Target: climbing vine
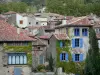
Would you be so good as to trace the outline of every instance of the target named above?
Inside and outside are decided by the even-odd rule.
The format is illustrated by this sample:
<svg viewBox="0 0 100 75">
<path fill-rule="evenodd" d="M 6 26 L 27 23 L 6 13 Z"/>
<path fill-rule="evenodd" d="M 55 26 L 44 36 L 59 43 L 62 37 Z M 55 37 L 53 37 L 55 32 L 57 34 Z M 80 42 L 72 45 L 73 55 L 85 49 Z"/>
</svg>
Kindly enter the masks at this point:
<svg viewBox="0 0 100 75">
<path fill-rule="evenodd" d="M 32 43 L 30 43 L 32 42 L 28 43 L 28 45 L 24 46 L 11 46 L 6 44 L 8 43 L 4 43 L 4 51 L 7 52 L 26 52 L 27 54 L 28 61 L 27 62 L 29 63 L 27 63 L 30 67 L 32 64 Z"/>
<path fill-rule="evenodd" d="M 72 59 L 71 50 L 70 52 L 71 48 L 70 45 L 70 41 L 66 40 L 61 40 L 56 42 L 57 58 L 57 62 L 56 67 L 62 67 L 65 72 L 68 73 L 81 74 L 82 75 L 83 72 L 84 62 L 79 62 L 81 63 L 75 62 L 73 62 Z M 68 61 L 62 61 L 64 62 L 60 61 L 60 55 L 63 51 L 67 53 L 68 53 Z M 62 48 L 60 48 L 60 41 L 65 41 L 65 44 L 66 46 Z"/>
</svg>

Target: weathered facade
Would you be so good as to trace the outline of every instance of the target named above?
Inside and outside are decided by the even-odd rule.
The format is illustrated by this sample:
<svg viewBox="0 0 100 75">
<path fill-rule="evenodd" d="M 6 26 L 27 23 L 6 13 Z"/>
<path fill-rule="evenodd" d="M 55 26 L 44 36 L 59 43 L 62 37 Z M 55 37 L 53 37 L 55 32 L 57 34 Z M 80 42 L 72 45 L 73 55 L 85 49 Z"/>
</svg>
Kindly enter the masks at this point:
<svg viewBox="0 0 100 75">
<path fill-rule="evenodd" d="M 21 31 L 19 32 L 21 33 L 17 33 L 17 28 L 14 27 L 7 23 L 7 22 L 0 20 L 0 35 L 1 33 L 0 40 L 0 60 L 1 58 L 0 63 L 1 66 L 0 67 L 2 70 L 1 69 L 0 74 L 5 75 L 21 75 L 21 74 L 25 75 L 29 75 L 31 71 L 31 67 L 30 67 L 32 64 L 32 41 L 36 40 L 34 39 L 29 37 Z"/>
</svg>

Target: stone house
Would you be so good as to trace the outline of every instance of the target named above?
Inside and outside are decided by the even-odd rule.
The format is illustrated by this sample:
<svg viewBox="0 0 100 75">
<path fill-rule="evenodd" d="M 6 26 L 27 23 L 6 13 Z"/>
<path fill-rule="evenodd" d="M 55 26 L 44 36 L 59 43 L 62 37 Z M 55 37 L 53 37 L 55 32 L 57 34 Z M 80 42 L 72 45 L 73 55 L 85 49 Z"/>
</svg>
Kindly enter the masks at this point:
<svg viewBox="0 0 100 75">
<path fill-rule="evenodd" d="M 33 55 L 33 69 L 36 69 L 38 65 L 45 65 L 45 63 L 47 60 L 47 51 L 49 44 L 49 37 L 47 36 L 40 36 L 38 37 L 34 37 L 38 40 L 35 40 L 34 44 L 33 42 L 33 53 L 32 51 Z"/>
<path fill-rule="evenodd" d="M 67 53 L 66 49 L 65 49 L 63 48 L 68 48 L 67 47 L 67 42 L 71 41 L 70 40 L 69 37 L 65 34 L 61 33 L 63 34 L 54 34 L 50 37 L 49 42 L 50 40 L 49 46 L 47 52 L 48 57 L 47 55 L 48 59 L 51 55 L 53 57 L 55 64 L 56 65 L 57 65 L 59 58 L 61 61 L 66 60 L 67 54 Z M 59 52 L 59 47 L 60 49 L 60 50 Z M 62 49 L 61 51 L 62 47 L 63 49 L 63 51 Z"/>
<path fill-rule="evenodd" d="M 12 25 L 16 26 L 20 28 L 27 28 L 25 27 L 30 26 L 34 24 L 34 20 L 33 16 L 29 16 L 29 14 L 22 14 L 11 11 L 8 12 L 3 14 L 7 19 L 7 22 L 11 24 Z"/>
<path fill-rule="evenodd" d="M 63 20 L 62 24 L 55 27 L 55 33 L 58 34 L 64 33 L 68 35 L 68 36 L 71 40 L 71 52 L 73 61 L 78 62 L 85 60 L 87 52 L 88 52 L 89 46 L 89 28 L 93 26 L 91 22 L 91 18 L 90 20 L 88 16 L 83 16 L 81 17 L 73 17 L 69 19 L 67 19 L 67 17 Z"/>
<path fill-rule="evenodd" d="M 20 74 L 25 75 L 29 75 L 31 70 L 31 67 L 30 67 L 32 64 L 32 41 L 36 41 L 34 40 L 36 39 L 28 37 L 27 35 L 23 33 L 25 31 L 20 31 L 20 33 L 17 32 L 17 28 L 15 27 L 14 27 L 6 22 L 2 20 L 0 20 L 0 74 L 3 75 L 22 75 Z"/>
</svg>

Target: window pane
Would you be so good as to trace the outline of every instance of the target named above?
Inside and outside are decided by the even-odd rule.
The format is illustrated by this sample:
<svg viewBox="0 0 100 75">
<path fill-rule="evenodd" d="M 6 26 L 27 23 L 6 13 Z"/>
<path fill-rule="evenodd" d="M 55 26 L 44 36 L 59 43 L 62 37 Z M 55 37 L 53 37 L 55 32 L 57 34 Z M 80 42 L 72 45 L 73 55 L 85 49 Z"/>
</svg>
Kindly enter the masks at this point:
<svg viewBox="0 0 100 75">
<path fill-rule="evenodd" d="M 23 56 L 20 56 L 20 64 L 23 64 Z"/>
<path fill-rule="evenodd" d="M 15 64 L 15 56 L 12 56 L 12 64 Z"/>
<path fill-rule="evenodd" d="M 75 39 L 75 47 L 79 47 L 79 39 Z"/>
<path fill-rule="evenodd" d="M 40 56 L 40 64 L 43 64 L 43 56 Z"/>
<path fill-rule="evenodd" d="M 16 64 L 19 64 L 19 56 L 16 56 Z"/>
<path fill-rule="evenodd" d="M 11 56 L 9 56 L 8 59 L 8 64 L 11 64 Z"/>
<path fill-rule="evenodd" d="M 27 58 L 25 54 L 24 57 L 24 64 L 27 64 Z"/>
<path fill-rule="evenodd" d="M 74 34 L 75 36 L 79 36 L 80 34 L 80 32 L 78 28 L 74 29 Z"/>
</svg>

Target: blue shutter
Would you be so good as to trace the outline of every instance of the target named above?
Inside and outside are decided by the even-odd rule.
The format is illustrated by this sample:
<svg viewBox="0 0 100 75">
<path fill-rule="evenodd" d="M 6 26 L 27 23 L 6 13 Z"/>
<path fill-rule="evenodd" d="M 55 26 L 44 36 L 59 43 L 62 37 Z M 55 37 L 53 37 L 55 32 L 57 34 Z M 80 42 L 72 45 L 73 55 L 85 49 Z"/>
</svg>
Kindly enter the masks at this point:
<svg viewBox="0 0 100 75">
<path fill-rule="evenodd" d="M 75 39 L 72 39 L 72 48 L 75 48 Z"/>
<path fill-rule="evenodd" d="M 60 61 L 62 61 L 62 52 L 60 55 Z"/>
<path fill-rule="evenodd" d="M 60 46 L 62 49 L 62 45 L 63 45 L 61 40 L 60 42 Z"/>
<path fill-rule="evenodd" d="M 79 41 L 80 48 L 84 47 L 83 46 L 83 39 L 81 37 Z"/>
<path fill-rule="evenodd" d="M 72 59 L 75 63 L 75 54 L 72 54 Z"/>
<path fill-rule="evenodd" d="M 68 54 L 66 52 L 66 56 L 65 60 L 68 61 Z"/>
<path fill-rule="evenodd" d="M 79 59 L 79 61 L 83 61 L 83 54 L 80 54 Z"/>
</svg>

